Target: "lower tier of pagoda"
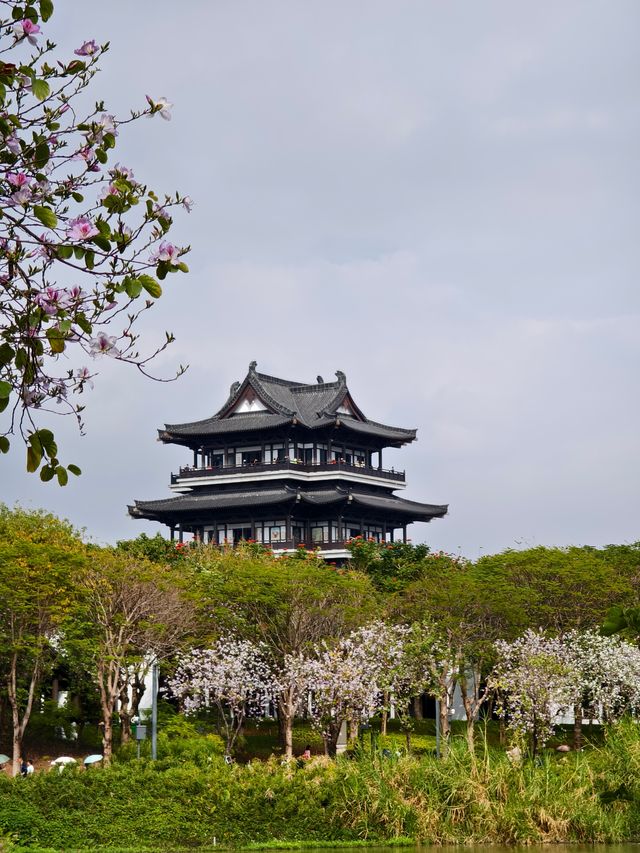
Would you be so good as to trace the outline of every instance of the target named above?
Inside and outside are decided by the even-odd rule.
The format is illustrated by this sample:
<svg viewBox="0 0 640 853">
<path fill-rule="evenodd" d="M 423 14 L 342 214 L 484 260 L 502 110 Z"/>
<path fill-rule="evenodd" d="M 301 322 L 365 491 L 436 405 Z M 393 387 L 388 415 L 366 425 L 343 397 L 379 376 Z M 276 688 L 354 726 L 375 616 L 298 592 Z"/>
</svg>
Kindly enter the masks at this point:
<svg viewBox="0 0 640 853">
<path fill-rule="evenodd" d="M 329 557 L 337 554 L 351 538 L 361 536 L 381 542 L 397 540 L 396 531 L 400 531 L 400 538 L 406 540 L 408 524 L 415 521 L 427 522 L 445 516 L 448 506 L 420 503 L 400 498 L 389 492 L 360 491 L 337 486 L 312 490 L 306 490 L 283 484 L 277 487 L 252 491 L 210 490 L 200 489 L 171 498 L 153 501 L 137 501 L 129 509 L 130 516 L 160 522 L 169 526 L 172 539 L 177 535 L 181 542 L 185 533 L 190 534 L 201 541 L 224 545 L 252 539 L 280 551 L 303 546 L 318 549 Z"/>
</svg>

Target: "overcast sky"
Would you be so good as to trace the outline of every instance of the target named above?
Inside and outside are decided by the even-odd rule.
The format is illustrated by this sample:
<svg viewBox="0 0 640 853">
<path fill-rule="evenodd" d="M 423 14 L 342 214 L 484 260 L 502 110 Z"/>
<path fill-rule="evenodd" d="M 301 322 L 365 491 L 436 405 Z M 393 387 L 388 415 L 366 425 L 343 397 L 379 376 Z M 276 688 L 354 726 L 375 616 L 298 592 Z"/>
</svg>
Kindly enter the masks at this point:
<svg viewBox="0 0 640 853">
<path fill-rule="evenodd" d="M 169 473 L 189 460 L 189 452 L 156 443 L 156 429 L 164 423 L 202 419 L 217 410 L 253 358 L 265 373 L 309 382 L 343 369 L 356 402 L 371 419 L 419 430 L 416 444 L 388 454 L 385 462 L 407 469 L 409 499 L 451 504 L 448 518 L 410 528 L 413 540 L 470 556 L 527 545 L 626 542 L 640 540 L 639 245 L 640 53 L 637 49 L 640 7 L 636 0 L 531 2 L 441 2 L 437 0 L 157 0 L 61 1 L 47 31 L 67 55 L 87 37 L 112 43 L 92 92 L 117 114 L 144 103 L 145 93 L 174 101 L 173 121 L 145 120 L 120 133 L 116 158 L 156 188 L 187 193 L 196 201 L 193 213 L 177 216 L 175 240 L 192 245 L 190 276 L 174 276 L 144 325 L 151 342 L 171 328 L 178 340 L 156 367 L 167 374 L 180 361 L 192 365 L 181 381 L 170 385 L 145 382 L 124 366 L 108 362 L 87 403 L 85 438 L 66 425 L 64 461 L 80 464 L 84 474 L 63 490 L 25 473 L 23 454 L 1 458 L 2 500 L 53 509 L 104 542 L 162 528 L 126 517 L 128 502 L 169 496 Z"/>
</svg>

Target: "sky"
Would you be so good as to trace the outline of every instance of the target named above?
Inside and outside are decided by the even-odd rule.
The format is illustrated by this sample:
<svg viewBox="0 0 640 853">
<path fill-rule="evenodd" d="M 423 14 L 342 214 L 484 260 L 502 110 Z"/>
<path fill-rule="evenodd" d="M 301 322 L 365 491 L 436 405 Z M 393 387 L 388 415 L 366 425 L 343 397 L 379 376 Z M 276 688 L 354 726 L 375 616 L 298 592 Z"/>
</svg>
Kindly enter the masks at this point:
<svg viewBox="0 0 640 853">
<path fill-rule="evenodd" d="M 168 377 L 180 362 L 191 366 L 175 383 L 153 383 L 107 358 L 87 402 L 84 437 L 70 421 L 54 424 L 64 447 L 62 460 L 80 465 L 84 474 L 62 489 L 25 473 L 23 451 L 0 459 L 0 500 L 54 510 L 101 543 L 157 531 L 160 525 L 128 519 L 126 507 L 135 500 L 169 497 L 169 473 L 188 461 L 189 451 L 156 442 L 158 426 L 208 417 L 219 408 L 254 358 L 264 373 L 308 382 L 342 369 L 357 403 L 371 420 L 418 429 L 418 442 L 385 456 L 385 463 L 407 471 L 406 498 L 451 506 L 447 518 L 409 528 L 413 541 L 472 557 L 509 548 L 637 541 L 640 537 L 639 370 L 640 366 L 639 209 L 640 54 L 637 49 L 640 7 L 635 0 L 546 2 L 405 0 L 148 0 L 60 1 L 46 31 L 66 56 L 88 38 L 112 43 L 91 93 L 117 115 L 145 105 L 145 93 L 174 102 L 172 121 L 144 120 L 120 132 L 115 157 L 156 189 L 187 193 L 196 201 L 191 214 L 177 215 L 172 238 L 191 247 L 189 276 L 174 276 L 141 327 L 150 348 L 170 328 L 178 340 L 156 363 L 156 373 Z"/>
</svg>

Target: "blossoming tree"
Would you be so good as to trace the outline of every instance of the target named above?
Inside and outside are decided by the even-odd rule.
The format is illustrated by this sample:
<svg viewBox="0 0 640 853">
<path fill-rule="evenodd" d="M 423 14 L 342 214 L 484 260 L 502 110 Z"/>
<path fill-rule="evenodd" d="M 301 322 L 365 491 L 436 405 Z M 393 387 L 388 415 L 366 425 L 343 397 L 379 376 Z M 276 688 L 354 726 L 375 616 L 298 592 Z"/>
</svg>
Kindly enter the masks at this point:
<svg viewBox="0 0 640 853">
<path fill-rule="evenodd" d="M 530 736 L 533 756 L 551 735 L 556 719 L 564 710 L 572 706 L 580 690 L 580 676 L 573 657 L 565 643 L 559 638 L 550 638 L 540 631 L 529 630 L 512 642 L 496 641 L 498 659 L 490 680 L 490 685 L 502 697 L 497 712 L 507 719 L 507 724 L 511 730 L 523 736 Z"/>
<path fill-rule="evenodd" d="M 217 711 L 220 728 L 225 741 L 225 755 L 230 756 L 247 715 L 260 712 L 277 694 L 277 686 L 273 672 L 268 663 L 264 645 L 227 636 L 222 638 L 210 649 L 194 650 L 181 658 L 174 675 L 168 682 L 170 692 L 181 701 L 186 713 L 195 713 L 201 709 L 214 707 Z"/>
<path fill-rule="evenodd" d="M 327 754 L 335 754 L 337 741 L 341 727 L 345 722 L 350 726 L 353 737 L 359 724 L 368 720 L 383 708 L 392 686 L 392 676 L 402 656 L 402 633 L 379 622 L 373 622 L 356 630 L 332 646 L 325 642 L 317 645 L 307 664 L 307 683 L 312 696 L 312 712 L 316 726 L 321 729 Z"/>
<path fill-rule="evenodd" d="M 78 398 L 92 383 L 98 358 L 108 356 L 129 364 L 149 376 L 149 362 L 174 339 L 170 333 L 146 354 L 140 350 L 137 320 L 162 295 L 161 282 L 170 273 L 189 271 L 181 256 L 189 249 L 175 247 L 167 238 L 175 206 L 192 207 L 189 197 L 162 195 L 137 180 L 129 166 L 111 162 L 121 128 L 145 116 L 171 117 L 168 99 L 147 97 L 146 105 L 122 119 L 111 114 L 100 100 L 86 113 L 81 106 L 107 46 L 88 39 L 71 54 L 54 58 L 55 45 L 44 37 L 45 25 L 53 13 L 53 0 L 1 0 L 0 5 L 0 191 L 2 198 L 0 221 L 0 412 L 8 412 L 0 426 L 0 453 L 9 452 L 11 435 L 20 435 L 27 447 L 27 470 L 40 472 L 40 479 L 66 485 L 69 473 L 80 474 L 76 465 L 61 465 L 54 434 L 42 425 L 43 412 L 72 414 L 82 428 L 82 409 Z"/>
<path fill-rule="evenodd" d="M 581 631 L 568 632 L 563 639 L 578 676 L 578 690 L 574 705 L 575 724 L 574 729 L 574 748 L 580 748 L 582 740 L 581 725 L 585 708 L 591 717 L 602 718 L 604 722 L 615 722 L 627 713 L 636 713 L 640 707 L 640 648 L 615 636 L 605 637 L 593 630 Z"/>
</svg>

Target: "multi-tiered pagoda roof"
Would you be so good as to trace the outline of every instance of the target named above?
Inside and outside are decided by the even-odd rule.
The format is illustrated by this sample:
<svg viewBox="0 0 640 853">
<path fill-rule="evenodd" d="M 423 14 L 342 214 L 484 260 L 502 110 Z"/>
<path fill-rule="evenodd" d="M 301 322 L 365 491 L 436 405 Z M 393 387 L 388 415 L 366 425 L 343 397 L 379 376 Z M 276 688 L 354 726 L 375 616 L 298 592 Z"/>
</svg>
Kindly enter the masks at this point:
<svg viewBox="0 0 640 853">
<path fill-rule="evenodd" d="M 382 452 L 385 447 L 398 448 L 416 439 L 416 431 L 382 424 L 367 418 L 352 398 L 344 373 L 337 371 L 335 382 L 326 382 L 319 376 L 314 384 L 285 380 L 257 372 L 253 361 L 243 381 L 232 384 L 227 400 L 216 414 L 202 420 L 167 425 L 159 431 L 159 440 L 191 448 L 194 462 L 171 476 L 171 488 L 179 494 L 167 499 L 137 502 L 128 508 L 131 516 L 163 522 L 181 537 L 187 531 L 204 540 L 221 543 L 251 538 L 282 550 L 302 544 L 317 547 L 328 556 L 341 557 L 347 540 L 359 534 L 380 541 L 393 539 L 398 528 L 406 539 L 406 524 L 445 516 L 448 506 L 418 503 L 400 498 L 394 492 L 405 486 L 405 472 L 383 469 Z"/>
</svg>

